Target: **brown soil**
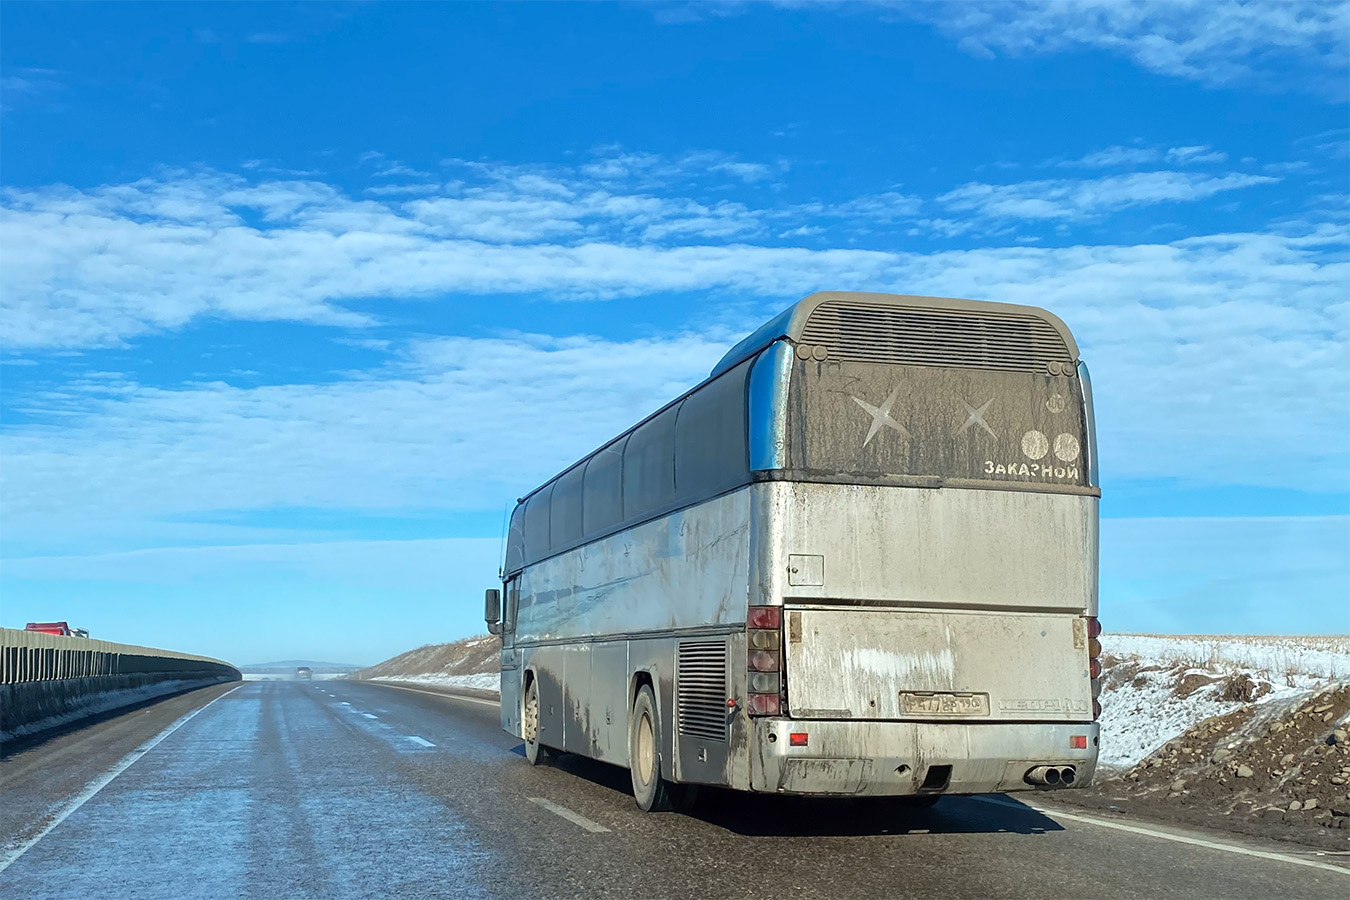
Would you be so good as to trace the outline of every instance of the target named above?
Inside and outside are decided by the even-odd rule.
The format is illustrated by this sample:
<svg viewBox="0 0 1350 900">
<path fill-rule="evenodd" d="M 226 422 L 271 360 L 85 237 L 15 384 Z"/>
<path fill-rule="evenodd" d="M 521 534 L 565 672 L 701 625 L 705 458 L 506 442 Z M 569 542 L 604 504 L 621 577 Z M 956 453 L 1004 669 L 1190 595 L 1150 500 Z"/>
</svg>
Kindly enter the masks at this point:
<svg viewBox="0 0 1350 900">
<path fill-rule="evenodd" d="M 1350 850 L 1350 745 L 1346 727 L 1350 717 L 1350 686 L 1341 683 L 1295 703 L 1254 705 L 1202 721 L 1118 776 L 1101 779 L 1089 790 L 1056 793 L 1053 799 L 1072 804 L 1119 811 L 1164 821 L 1187 823 L 1283 839 L 1327 849 Z M 1255 694 L 1256 687 L 1239 675 L 1223 688 L 1239 700 Z"/>
<path fill-rule="evenodd" d="M 501 645 L 497 638 L 489 636 L 478 636 L 444 644 L 428 644 L 352 674 L 351 678 L 363 680 L 379 677 L 394 677 L 425 674 L 443 674 L 464 675 L 498 671 Z"/>
</svg>

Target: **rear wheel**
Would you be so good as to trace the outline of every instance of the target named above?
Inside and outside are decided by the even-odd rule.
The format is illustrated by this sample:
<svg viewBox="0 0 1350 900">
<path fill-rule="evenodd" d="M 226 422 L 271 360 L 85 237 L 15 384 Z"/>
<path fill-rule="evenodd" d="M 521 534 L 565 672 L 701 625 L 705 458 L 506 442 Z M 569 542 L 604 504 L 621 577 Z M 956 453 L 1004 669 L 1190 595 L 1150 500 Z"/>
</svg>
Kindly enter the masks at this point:
<svg viewBox="0 0 1350 900">
<path fill-rule="evenodd" d="M 525 757 L 532 766 L 545 765 L 550 759 L 550 750 L 539 742 L 540 720 L 540 707 L 537 684 L 537 680 L 532 680 L 527 689 L 521 717 L 522 736 L 524 740 Z"/>
<path fill-rule="evenodd" d="M 649 686 L 644 685 L 639 690 L 630 719 L 630 770 L 634 796 L 640 808 L 648 812 L 669 810 L 673 804 L 671 785 L 662 778 L 660 762 L 660 734 L 653 693 Z"/>
</svg>

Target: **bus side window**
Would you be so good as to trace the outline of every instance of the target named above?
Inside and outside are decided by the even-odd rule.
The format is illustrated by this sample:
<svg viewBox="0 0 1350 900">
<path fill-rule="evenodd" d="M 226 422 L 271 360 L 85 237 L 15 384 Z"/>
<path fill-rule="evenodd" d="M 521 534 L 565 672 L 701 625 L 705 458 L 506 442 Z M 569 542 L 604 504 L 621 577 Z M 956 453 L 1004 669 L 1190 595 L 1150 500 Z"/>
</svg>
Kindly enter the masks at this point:
<svg viewBox="0 0 1350 900">
<path fill-rule="evenodd" d="M 517 577 L 510 582 L 506 594 L 506 601 L 503 613 L 502 628 L 503 632 L 515 632 L 520 596 L 520 579 Z"/>
</svg>

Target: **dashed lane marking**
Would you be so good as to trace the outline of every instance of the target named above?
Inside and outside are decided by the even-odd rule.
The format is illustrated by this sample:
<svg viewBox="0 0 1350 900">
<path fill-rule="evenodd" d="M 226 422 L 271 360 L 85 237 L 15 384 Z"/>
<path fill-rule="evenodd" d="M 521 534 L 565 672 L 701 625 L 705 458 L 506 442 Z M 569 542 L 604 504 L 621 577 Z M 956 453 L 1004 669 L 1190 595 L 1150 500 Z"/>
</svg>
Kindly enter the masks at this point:
<svg viewBox="0 0 1350 900">
<path fill-rule="evenodd" d="M 366 713 L 361 713 L 365 718 L 374 720 L 378 718 L 377 716 L 372 714 Z"/>
<path fill-rule="evenodd" d="M 52 819 L 30 838 L 14 847 L 0 852 L 0 872 L 4 871 L 47 835 L 132 765 L 182 726 L 216 702 L 237 690 L 237 686 L 202 706 L 182 716 L 153 738 L 124 757 L 110 770 L 98 779 L 92 782 L 58 811 Z"/>
<path fill-rule="evenodd" d="M 609 829 L 569 809 L 544 798 L 530 797 L 528 800 L 592 833 L 610 833 Z"/>
<path fill-rule="evenodd" d="M 420 737 L 415 735 L 413 736 L 407 736 L 407 739 L 424 747 L 435 747 L 435 744 Z"/>
<path fill-rule="evenodd" d="M 1310 867 L 1350 876 L 1350 869 L 1330 864 L 1279 853 L 1257 850 L 1236 845 L 1177 834 L 1124 823 L 1105 820 L 1094 817 L 1046 809 L 1023 802 L 1016 803 L 995 798 L 974 796 L 969 798 L 976 801 L 1019 809 L 1029 808 L 1054 819 L 1065 819 L 1101 827 L 1214 850 Z"/>
<path fill-rule="evenodd" d="M 469 702 L 500 708 L 500 701 L 491 701 L 459 694 L 453 694 L 441 691 L 432 691 L 400 686 L 386 683 L 377 683 L 371 682 L 377 686 L 425 694 L 444 698 Z"/>
</svg>

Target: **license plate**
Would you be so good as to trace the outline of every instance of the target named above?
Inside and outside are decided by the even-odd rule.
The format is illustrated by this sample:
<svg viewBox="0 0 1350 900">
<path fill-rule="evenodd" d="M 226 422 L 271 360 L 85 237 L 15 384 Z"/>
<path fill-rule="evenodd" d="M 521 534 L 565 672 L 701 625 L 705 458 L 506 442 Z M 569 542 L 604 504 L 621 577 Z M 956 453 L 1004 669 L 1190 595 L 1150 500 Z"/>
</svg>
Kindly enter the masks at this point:
<svg viewBox="0 0 1350 900">
<path fill-rule="evenodd" d="M 914 715 L 933 716 L 988 716 L 990 707 L 988 695 L 983 693 L 950 693 L 900 692 L 901 713 Z"/>
</svg>

